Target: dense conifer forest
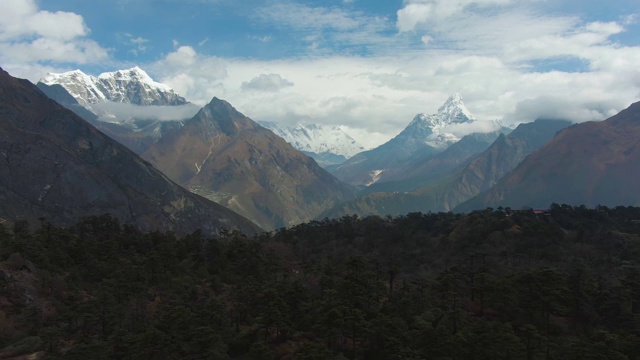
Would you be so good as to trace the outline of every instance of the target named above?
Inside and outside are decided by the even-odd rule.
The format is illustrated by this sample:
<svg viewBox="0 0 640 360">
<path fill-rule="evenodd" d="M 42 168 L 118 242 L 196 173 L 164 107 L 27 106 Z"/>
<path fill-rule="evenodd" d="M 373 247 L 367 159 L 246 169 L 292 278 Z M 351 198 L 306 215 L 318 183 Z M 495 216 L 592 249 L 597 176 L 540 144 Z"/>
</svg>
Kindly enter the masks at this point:
<svg viewBox="0 0 640 360">
<path fill-rule="evenodd" d="M 441 213 L 413 213 L 398 217 L 345 217 L 334 220 L 315 221 L 249 238 L 240 233 L 223 231 L 214 239 L 195 233 L 180 239 L 170 233 L 142 233 L 107 216 L 87 218 L 69 229 L 56 228 L 42 219 L 41 224 L 16 223 L 0 229 L 0 359 L 32 354 L 34 358 L 59 359 L 562 359 L 640 359 L 640 208 L 626 207 L 591 209 L 554 204 L 548 213 L 491 209 L 465 214 Z"/>
</svg>

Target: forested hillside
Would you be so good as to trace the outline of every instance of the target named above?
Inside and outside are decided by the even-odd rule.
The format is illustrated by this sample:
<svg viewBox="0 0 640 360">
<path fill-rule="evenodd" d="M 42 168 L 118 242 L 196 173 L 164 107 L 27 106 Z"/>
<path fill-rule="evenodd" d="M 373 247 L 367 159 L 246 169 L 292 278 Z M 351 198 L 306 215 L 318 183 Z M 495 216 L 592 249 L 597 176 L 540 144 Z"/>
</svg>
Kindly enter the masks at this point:
<svg viewBox="0 0 640 360">
<path fill-rule="evenodd" d="M 0 232 L 0 359 L 32 354 L 33 358 L 70 359 L 640 359 L 640 207 L 590 208 L 553 205 L 548 214 L 487 209 L 466 215 L 446 213 L 425 214 L 415 213 L 395 218 L 351 217 L 307 223 L 250 238 L 233 231 L 210 239 L 197 232 L 180 239 L 170 233 L 142 233 L 107 216 L 90 218 L 68 229 L 52 227 L 44 219 L 35 233 L 22 221 Z"/>
</svg>

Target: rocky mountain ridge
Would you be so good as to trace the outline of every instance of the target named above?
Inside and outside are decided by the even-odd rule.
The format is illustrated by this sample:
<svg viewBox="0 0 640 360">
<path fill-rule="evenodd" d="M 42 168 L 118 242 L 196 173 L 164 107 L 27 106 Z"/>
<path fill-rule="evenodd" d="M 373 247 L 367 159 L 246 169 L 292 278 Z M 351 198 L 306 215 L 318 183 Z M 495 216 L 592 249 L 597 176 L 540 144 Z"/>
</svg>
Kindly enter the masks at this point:
<svg viewBox="0 0 640 360">
<path fill-rule="evenodd" d="M 500 180 L 494 187 L 463 204 L 459 208 L 462 212 L 478 208 L 503 206 L 518 209 L 526 207 L 547 209 L 552 203 L 575 205 L 598 206 L 640 205 L 640 193 L 637 185 L 640 181 L 640 148 L 637 143 L 640 136 L 640 102 L 636 102 L 616 115 L 604 121 L 575 124 L 559 133 L 556 137 L 522 161 L 511 173 Z"/>
<path fill-rule="evenodd" d="M 274 229 L 285 226 L 290 226 L 311 219 L 326 209 L 353 196 L 354 191 L 324 170 L 312 159 L 295 149 L 286 141 L 239 112 L 224 100 L 215 98 L 191 119 L 185 121 L 182 127 L 170 131 L 142 155 L 173 180 L 195 192 L 224 205 L 250 218 L 265 229 Z"/>
<path fill-rule="evenodd" d="M 208 234 L 214 234 L 223 228 L 240 230 L 251 234 L 262 230 L 243 217 L 219 205 L 179 187 L 156 169 L 125 147 L 105 135 L 70 111 L 49 98 L 29 81 L 14 78 L 0 70 L 0 160 L 0 210 L 0 218 L 10 221 L 26 220 L 36 223 L 40 217 L 55 225 L 66 226 L 77 222 L 79 218 L 109 213 L 123 223 L 128 223 L 144 231 L 162 230 L 185 234 L 199 229 Z"/>
<path fill-rule="evenodd" d="M 65 107 L 71 110 L 109 136 L 140 155 L 144 152 L 170 129 L 181 127 L 184 119 L 192 117 L 199 108 L 178 95 L 168 86 L 154 81 L 141 68 L 135 67 L 131 69 L 104 73 L 96 77 L 87 75 L 79 70 L 58 74 L 50 74 L 37 83 L 39 89 Z"/>
<path fill-rule="evenodd" d="M 77 100 L 79 104 L 87 106 L 106 101 L 139 105 L 183 105 L 189 102 L 174 92 L 169 86 L 155 81 L 143 70 L 138 66 L 128 69 L 102 73 L 96 77 L 88 75 L 79 70 L 62 73 L 48 73 L 40 82 L 48 86 L 59 85 L 65 89 Z"/>
</svg>

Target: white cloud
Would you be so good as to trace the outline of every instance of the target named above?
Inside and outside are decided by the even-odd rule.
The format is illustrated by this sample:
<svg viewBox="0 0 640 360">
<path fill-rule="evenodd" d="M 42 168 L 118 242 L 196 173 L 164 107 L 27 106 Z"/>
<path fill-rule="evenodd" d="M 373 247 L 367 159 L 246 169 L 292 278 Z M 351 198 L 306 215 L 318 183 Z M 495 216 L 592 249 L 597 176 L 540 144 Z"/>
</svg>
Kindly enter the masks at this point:
<svg viewBox="0 0 640 360">
<path fill-rule="evenodd" d="M 9 72 L 11 76 L 19 78 L 27 79 L 35 83 L 39 80 L 45 75 L 49 73 L 60 73 L 71 70 L 67 68 L 41 64 L 35 63 L 16 63 L 7 65 L 3 64 L 2 68 Z"/>
<path fill-rule="evenodd" d="M 187 104 L 179 106 L 141 106 L 127 103 L 105 102 L 99 102 L 90 106 L 98 113 L 107 113 L 112 115 L 119 119 L 128 119 L 133 118 L 149 120 L 158 120 L 162 121 L 181 120 L 192 118 L 200 109 L 199 105 Z"/>
<path fill-rule="evenodd" d="M 537 71 L 512 63 L 505 55 L 471 55 L 449 50 L 427 50 L 392 56 L 358 57 L 333 56 L 278 60 L 247 60 L 210 57 L 189 51 L 190 66 L 177 66 L 175 59 L 177 52 L 170 54 L 153 65 L 155 73 L 162 75 L 161 80 L 172 86 L 182 95 L 200 104 L 206 103 L 214 96 L 225 99 L 246 115 L 255 120 L 268 120 L 291 126 L 303 122 L 347 126 L 349 134 L 366 146 L 374 146 L 394 136 L 408 124 L 416 113 L 434 113 L 452 92 L 461 92 L 470 111 L 482 121 L 471 128 L 455 128 L 456 134 L 490 128 L 493 120 L 502 119 L 507 125 L 554 115 L 576 121 L 602 119 L 625 107 L 640 96 L 640 70 L 634 64 L 640 63 L 640 48 L 608 47 L 606 51 L 596 48 L 584 51 L 593 51 L 590 71 L 584 72 Z M 250 79 L 259 79 L 266 74 L 275 74 L 293 84 L 287 92 L 246 91 Z M 549 96 L 557 101 L 546 101 Z"/>
<path fill-rule="evenodd" d="M 397 12 L 397 27 L 400 32 L 411 31 L 415 29 L 419 24 L 427 21 L 433 12 L 433 4 L 427 3 L 410 3 Z"/>
<path fill-rule="evenodd" d="M 137 56 L 141 53 L 146 52 L 148 48 L 147 45 L 150 41 L 150 40 L 139 36 L 135 36 L 129 33 L 125 33 L 124 35 L 126 39 L 126 45 L 135 47 L 129 51 L 132 55 Z"/>
<path fill-rule="evenodd" d="M 180 94 L 202 105 L 215 96 L 228 100 L 238 109 L 255 120 L 274 120 L 286 125 L 294 125 L 300 122 L 314 122 L 323 124 L 348 126 L 350 134 L 367 146 L 373 146 L 395 135 L 419 112 L 435 112 L 450 93 L 465 89 L 454 84 L 445 86 L 441 83 L 435 83 L 423 88 L 410 89 L 390 86 L 377 78 L 398 72 L 407 59 L 389 58 L 368 59 L 355 57 L 335 57 L 278 61 L 263 61 L 227 60 L 196 55 L 198 66 L 182 68 L 178 76 L 166 76 L 161 79 L 175 88 Z M 248 77 L 265 80 L 271 78 L 264 74 L 273 74 L 293 84 L 287 92 L 246 91 L 249 82 L 243 80 Z M 167 58 L 153 65 L 157 72 L 169 74 L 174 72 L 170 54 Z M 209 66 L 200 66 L 207 62 Z"/>
<path fill-rule="evenodd" d="M 250 37 L 249 35 L 249 39 L 256 40 L 260 42 L 266 43 L 271 41 L 272 37 L 268 35 L 259 36 L 255 35 L 251 35 Z"/>
<path fill-rule="evenodd" d="M 149 42 L 149 40 L 141 37 L 134 37 L 133 35 L 129 34 L 127 34 L 130 39 L 131 40 L 129 40 L 131 44 L 140 45 L 144 44 Z"/>
<path fill-rule="evenodd" d="M 302 122 L 344 126 L 347 132 L 366 146 L 374 146 L 394 136 L 408 124 L 416 113 L 434 113 L 452 92 L 461 92 L 469 110 L 482 121 L 470 127 L 460 126 L 453 128 L 458 135 L 491 127 L 494 120 L 502 119 L 507 124 L 533 120 L 539 117 L 562 117 L 577 121 L 602 119 L 640 99 L 640 47 L 620 45 L 623 31 L 633 31 L 638 16 L 621 17 L 618 22 L 585 21 L 579 13 L 550 13 L 545 10 L 545 0 L 405 0 L 396 14 L 397 18 L 369 15 L 339 3 L 334 7 L 309 6 L 288 0 L 269 2 L 251 15 L 269 35 L 247 35 L 245 39 L 254 44 L 258 41 L 276 43 L 287 40 L 290 32 L 299 49 L 293 57 L 267 60 L 251 58 L 228 58 L 206 55 L 194 44 L 190 46 L 173 41 L 174 50 L 144 67 L 189 100 L 203 106 L 214 96 L 227 100 L 239 110 L 255 120 L 272 120 L 289 126 Z M 81 62 L 94 63 L 107 56 L 106 51 L 88 39 L 89 30 L 77 16 L 64 17 L 74 24 L 51 36 L 40 35 L 44 30 L 10 20 L 0 20 L 0 60 L 12 58 L 15 70 L 26 72 L 23 61 L 62 61 L 72 56 Z M 39 12 L 33 1 L 20 1 L 7 10 L 5 1 L 0 4 L 0 18 L 27 18 Z M 42 63 L 36 63 L 39 71 L 49 70 Z M 3 42 L 2 35 L 16 40 Z M 132 37 L 145 46 L 143 38 Z M 45 13 L 45 18 L 59 13 Z"/>
<path fill-rule="evenodd" d="M 264 20 L 299 29 L 319 29 L 328 28 L 342 30 L 347 30 L 354 29 L 364 24 L 362 19 L 352 16 L 346 11 L 336 8 L 312 7 L 292 2 L 275 2 L 266 7 L 260 9 L 257 13 L 258 17 Z"/>
<path fill-rule="evenodd" d="M 196 56 L 196 51 L 192 47 L 188 46 L 180 46 L 176 51 L 169 54 L 166 59 L 171 65 L 179 67 L 182 66 L 188 66 L 194 64 Z"/>
<path fill-rule="evenodd" d="M 485 120 L 483 121 L 477 121 L 469 123 L 465 123 L 455 124 L 446 127 L 443 131 L 451 133 L 458 137 L 462 137 L 471 133 L 487 133 L 499 130 L 501 126 L 500 122 L 494 121 L 489 121 Z"/>
<path fill-rule="evenodd" d="M 628 14 L 622 17 L 622 23 L 627 26 L 628 25 L 632 25 L 640 23 L 640 14 L 635 13 L 633 14 Z"/>
<path fill-rule="evenodd" d="M 600 46 L 607 46 L 599 49 L 607 51 L 615 50 L 615 46 L 609 46 L 609 38 L 613 35 L 617 34 L 623 31 L 622 27 L 615 23 L 606 23 L 594 22 L 578 28 L 567 29 L 566 33 L 549 33 L 524 39 L 517 44 L 510 47 L 505 50 L 506 57 L 511 61 L 524 61 L 540 59 L 545 59 L 563 56 L 572 56 L 585 59 L 590 61 L 590 56 L 589 52 Z"/>
<path fill-rule="evenodd" d="M 390 46 L 394 45 L 394 41 L 383 34 L 393 27 L 388 18 L 377 16 L 370 16 L 360 12 L 337 7 L 313 7 L 289 1 L 272 2 L 267 6 L 257 9 L 255 16 L 258 20 L 279 28 L 288 28 L 299 34 L 299 38 L 307 41 L 309 46 L 308 50 L 320 50 L 332 52 L 334 48 L 339 46 L 364 47 L 383 45 Z"/>
<path fill-rule="evenodd" d="M 103 60 L 108 57 L 108 52 L 97 43 L 87 38 L 89 30 L 81 16 L 74 13 L 58 11 L 52 12 L 39 10 L 34 0 L 3 0 L 0 4 L 0 62 L 10 71 L 23 69 L 30 66 L 33 70 L 44 67 L 41 62 L 87 64 Z"/>
<path fill-rule="evenodd" d="M 495 6 L 501 6 L 510 4 L 512 0 L 405 0 L 404 7 L 397 11 L 397 19 L 396 26 L 400 32 L 412 31 L 422 25 L 440 22 L 463 12 L 468 8 L 474 6 L 479 8 L 483 8 Z"/>
<path fill-rule="evenodd" d="M 241 89 L 244 91 L 256 91 L 277 92 L 284 88 L 293 86 L 294 84 L 290 81 L 284 78 L 278 74 L 261 74 L 247 82 L 242 82 Z"/>
<path fill-rule="evenodd" d="M 519 103 L 516 108 L 516 114 L 521 117 L 528 118 L 561 119 L 570 120 L 575 122 L 579 122 L 599 120 L 615 115 L 619 110 L 620 102 L 613 99 L 606 101 L 598 101 L 594 99 L 594 102 L 585 101 L 585 99 L 573 98 L 569 96 L 552 96 L 542 95 L 533 99 L 527 99 Z"/>
<path fill-rule="evenodd" d="M 107 57 L 107 52 L 93 41 L 80 39 L 68 42 L 53 38 L 38 38 L 29 42 L 5 43 L 0 43 L 0 47 L 2 54 L 0 58 L 10 64 L 17 62 L 26 63 L 36 63 L 42 61 L 51 61 L 60 63 L 71 62 L 78 64 L 85 64 L 99 61 Z"/>
<path fill-rule="evenodd" d="M 161 60 L 148 66 L 152 73 L 159 75 L 159 79 L 164 83 L 168 84 L 178 93 L 188 98 L 188 100 L 201 105 L 208 103 L 212 97 L 221 92 L 223 87 L 222 79 L 227 78 L 227 62 L 223 59 L 212 56 L 208 57 L 200 55 L 191 46 L 181 46 L 174 51 L 168 54 Z"/>
<path fill-rule="evenodd" d="M 33 1 L 27 0 L 4 0 L 0 6 L 0 40 L 4 41 L 11 40 L 17 40 L 34 36 L 51 38 L 63 40 L 69 40 L 87 35 L 88 30 L 81 16 L 73 13 L 65 12 L 57 12 L 39 11 Z"/>
</svg>

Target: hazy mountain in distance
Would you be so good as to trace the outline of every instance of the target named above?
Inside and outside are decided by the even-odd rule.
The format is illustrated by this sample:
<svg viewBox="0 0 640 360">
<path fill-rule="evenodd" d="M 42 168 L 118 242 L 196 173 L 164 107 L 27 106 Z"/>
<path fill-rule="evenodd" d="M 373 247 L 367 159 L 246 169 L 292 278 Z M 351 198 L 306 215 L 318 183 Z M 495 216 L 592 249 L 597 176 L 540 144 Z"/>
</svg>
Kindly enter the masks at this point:
<svg viewBox="0 0 640 360">
<path fill-rule="evenodd" d="M 480 153 L 488 148 L 496 139 L 502 133 L 507 133 L 512 130 L 504 128 L 502 131 L 498 131 L 487 133 L 474 133 L 467 135 L 441 152 L 436 154 L 431 154 L 414 159 L 399 167 L 382 173 L 379 180 L 361 191 L 361 195 L 377 192 L 409 192 L 432 183 L 436 182 L 453 170 L 463 165 L 470 158 Z"/>
<path fill-rule="evenodd" d="M 269 129 L 289 143 L 295 148 L 312 157 L 323 167 L 334 164 L 339 164 L 356 154 L 366 149 L 358 143 L 338 126 L 329 127 L 316 124 L 300 124 L 294 127 L 283 127 L 274 122 L 260 121 L 260 125 Z"/>
</svg>

